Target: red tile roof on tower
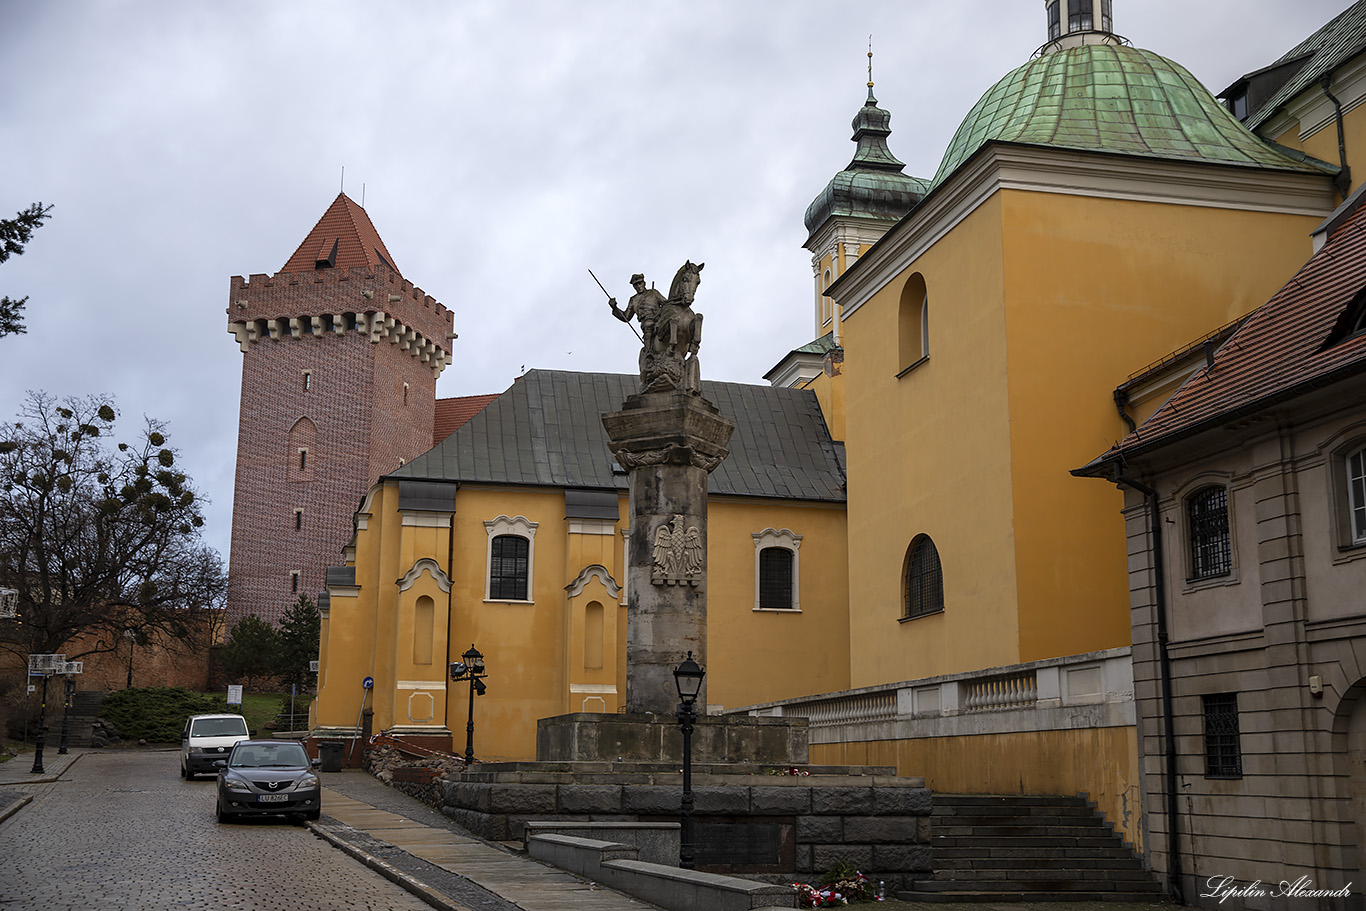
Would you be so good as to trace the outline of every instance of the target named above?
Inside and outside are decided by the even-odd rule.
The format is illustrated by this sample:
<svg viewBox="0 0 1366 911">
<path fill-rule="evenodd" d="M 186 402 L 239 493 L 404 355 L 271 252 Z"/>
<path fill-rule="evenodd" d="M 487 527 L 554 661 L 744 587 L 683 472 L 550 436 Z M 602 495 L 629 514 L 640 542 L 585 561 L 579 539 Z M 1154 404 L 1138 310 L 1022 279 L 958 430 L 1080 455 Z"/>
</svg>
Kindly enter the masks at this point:
<svg viewBox="0 0 1366 911">
<path fill-rule="evenodd" d="M 1092 476 L 1106 475 L 1108 466 L 1265 409 L 1308 392 L 1366 372 L 1366 331 L 1353 331 L 1347 320 L 1361 321 L 1366 297 L 1366 196 L 1360 189 L 1322 226 L 1331 233 L 1326 243 L 1271 300 L 1255 311 L 1213 355 L 1213 364 L 1197 371 L 1147 421 L 1103 455 L 1074 473 Z"/>
<path fill-rule="evenodd" d="M 433 446 L 438 445 L 452 433 L 472 418 L 491 402 L 499 397 L 499 393 L 483 395 L 437 399 L 433 433 Z"/>
<path fill-rule="evenodd" d="M 398 269 L 365 210 L 343 193 L 340 193 L 283 267 L 281 272 L 296 273 L 331 268 L 346 270 L 355 267 L 372 267 L 383 263 L 397 273 Z"/>
</svg>

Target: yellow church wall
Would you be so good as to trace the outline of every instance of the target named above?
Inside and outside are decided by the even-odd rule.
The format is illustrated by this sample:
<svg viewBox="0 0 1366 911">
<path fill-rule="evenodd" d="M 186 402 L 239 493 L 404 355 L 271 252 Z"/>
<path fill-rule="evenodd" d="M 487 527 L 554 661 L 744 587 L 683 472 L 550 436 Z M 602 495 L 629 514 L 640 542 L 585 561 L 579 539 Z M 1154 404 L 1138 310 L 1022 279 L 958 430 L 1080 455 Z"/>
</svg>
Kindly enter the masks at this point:
<svg viewBox="0 0 1366 911">
<path fill-rule="evenodd" d="M 567 570 L 565 503 L 562 490 L 461 487 L 454 519 L 454 547 L 450 628 L 452 661 L 472 644 L 486 657 L 488 693 L 475 701 L 476 755 L 486 760 L 535 758 L 535 720 L 566 712 L 564 588 L 574 577 Z M 536 523 L 532 555 L 531 602 L 485 601 L 489 534 L 484 523 L 505 515 Z M 467 684 L 454 683 L 448 722 L 453 731 L 464 731 L 468 709 Z M 620 577 L 617 567 L 609 565 L 615 579 Z"/>
<path fill-rule="evenodd" d="M 1340 159 L 1336 121 L 1330 118 L 1328 122 L 1308 137 L 1300 138 L 1301 125 L 1298 121 L 1275 137 L 1274 141 L 1334 165 L 1338 164 Z M 1366 109 L 1357 107 L 1343 114 L 1344 143 L 1352 173 L 1348 195 L 1359 187 L 1366 176 L 1366 162 L 1359 153 L 1366 148 Z"/>
<path fill-rule="evenodd" d="M 1311 253 L 1309 235 L 1318 218 L 1018 191 L 1002 191 L 1009 376 L 1010 456 L 1019 612 L 1019 660 L 1028 661 L 1128 645 L 1130 621 L 1120 493 L 1112 486 L 1088 484 L 1069 475 L 1127 432 L 1109 393 L 1134 371 L 1253 309 L 1271 296 Z"/>
<path fill-rule="evenodd" d="M 987 200 L 955 227 L 953 233 L 926 250 L 845 321 L 845 376 L 849 535 L 851 686 L 856 687 L 1015 663 L 1019 660 L 1017 621 L 1006 374 L 1006 335 L 1001 303 L 1003 292 L 1001 209 L 999 196 Z M 902 577 L 908 546 L 921 533 L 934 540 L 943 568 L 945 611 L 902 622 Z M 916 273 L 923 276 L 928 297 L 929 357 L 903 374 L 897 323 L 902 290 Z"/>
<path fill-rule="evenodd" d="M 843 505 L 794 505 L 771 501 L 714 497 L 709 500 L 708 531 L 708 602 L 707 683 L 709 704 L 729 708 L 844 689 L 850 685 L 848 605 L 848 574 L 845 544 L 847 529 Z M 802 537 L 797 550 L 798 611 L 756 609 L 756 549 L 753 535 L 769 529 L 790 531 Z"/>
<path fill-rule="evenodd" d="M 845 394 L 841 362 L 833 365 L 835 371 L 834 375 L 824 372 L 805 383 L 801 388 L 810 389 L 816 397 L 823 417 L 832 439 L 836 441 L 844 441 L 846 432 L 845 415 Z"/>
<path fill-rule="evenodd" d="M 1057 731 L 1030 732 L 811 745 L 811 763 L 896 766 L 899 775 L 925 777 L 927 786 L 937 793 L 1018 794 L 1087 794 L 1118 832 L 1140 852 L 1144 850 L 1135 727 L 1130 726 Z"/>
</svg>

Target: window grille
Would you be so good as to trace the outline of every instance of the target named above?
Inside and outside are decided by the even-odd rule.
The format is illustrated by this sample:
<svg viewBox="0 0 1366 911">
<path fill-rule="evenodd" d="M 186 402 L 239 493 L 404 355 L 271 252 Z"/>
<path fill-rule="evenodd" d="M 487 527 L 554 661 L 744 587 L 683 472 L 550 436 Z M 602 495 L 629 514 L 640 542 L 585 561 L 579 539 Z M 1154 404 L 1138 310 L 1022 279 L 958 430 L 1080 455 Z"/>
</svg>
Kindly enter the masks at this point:
<svg viewBox="0 0 1366 911">
<path fill-rule="evenodd" d="M 759 608 L 764 609 L 791 609 L 793 605 L 793 552 L 783 547 L 769 547 L 761 550 L 759 556 Z"/>
<path fill-rule="evenodd" d="M 1220 694 L 1203 695 L 1206 778 L 1242 778 L 1241 754 L 1236 693 Z"/>
<path fill-rule="evenodd" d="M 921 535 L 912 542 L 905 575 L 905 594 L 904 617 L 908 619 L 944 610 L 943 582 L 941 562 L 935 546 L 930 537 Z"/>
<path fill-rule="evenodd" d="M 1231 571 L 1231 556 L 1227 496 L 1227 490 L 1221 486 L 1212 486 L 1197 492 L 1187 502 L 1188 528 L 1191 558 L 1191 579 L 1201 579 L 1228 575 Z"/>
<path fill-rule="evenodd" d="M 1346 461 L 1349 498 L 1349 506 L 1353 543 L 1366 543 L 1366 449 L 1361 449 L 1349 456 Z"/>
<path fill-rule="evenodd" d="M 1048 27 L 1048 36 L 1050 40 L 1057 39 L 1060 35 L 1061 31 L 1060 22 L 1060 0 L 1052 0 L 1047 7 Z"/>
<path fill-rule="evenodd" d="M 489 596 L 491 600 L 527 600 L 529 556 L 529 541 L 525 538 L 513 535 L 502 535 L 494 538 L 491 547 Z"/>
<path fill-rule="evenodd" d="M 1069 32 L 1084 31 L 1092 30 L 1093 26 L 1092 9 L 1092 0 L 1069 0 Z"/>
</svg>

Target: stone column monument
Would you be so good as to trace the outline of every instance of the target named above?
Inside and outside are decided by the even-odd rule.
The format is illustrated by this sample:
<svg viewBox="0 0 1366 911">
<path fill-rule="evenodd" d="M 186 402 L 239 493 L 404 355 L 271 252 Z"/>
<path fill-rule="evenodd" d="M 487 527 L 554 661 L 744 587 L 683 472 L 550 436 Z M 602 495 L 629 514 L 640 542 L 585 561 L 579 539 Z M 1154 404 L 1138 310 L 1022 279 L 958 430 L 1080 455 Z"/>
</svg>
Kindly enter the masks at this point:
<svg viewBox="0 0 1366 911">
<path fill-rule="evenodd" d="M 627 398 L 621 410 L 602 417 L 617 463 L 630 474 L 630 529 L 626 556 L 628 607 L 626 712 L 672 714 L 679 702 L 672 672 L 691 650 L 697 663 L 707 666 L 707 475 L 725 459 L 734 425 L 702 397 L 698 358 L 702 317 L 691 309 L 703 264 L 686 263 L 677 271 L 667 298 L 646 285 L 642 274 L 631 277 L 636 291 L 623 311 L 611 300 L 612 313 L 625 322 L 636 316 L 641 327 L 640 392 Z M 697 703 L 706 706 L 705 686 Z"/>
</svg>

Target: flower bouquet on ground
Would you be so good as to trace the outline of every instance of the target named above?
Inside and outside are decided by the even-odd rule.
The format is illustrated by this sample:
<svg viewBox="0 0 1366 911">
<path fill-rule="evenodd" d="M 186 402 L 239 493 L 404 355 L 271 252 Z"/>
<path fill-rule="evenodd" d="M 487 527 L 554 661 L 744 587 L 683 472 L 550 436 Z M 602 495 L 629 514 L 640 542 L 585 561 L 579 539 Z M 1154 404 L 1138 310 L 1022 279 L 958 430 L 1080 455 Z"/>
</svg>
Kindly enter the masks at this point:
<svg viewBox="0 0 1366 911">
<path fill-rule="evenodd" d="M 875 883 L 849 864 L 837 864 L 823 877 L 821 887 L 800 883 L 793 883 L 798 895 L 798 906 L 815 908 L 840 906 L 855 902 L 882 900 Z"/>
</svg>

